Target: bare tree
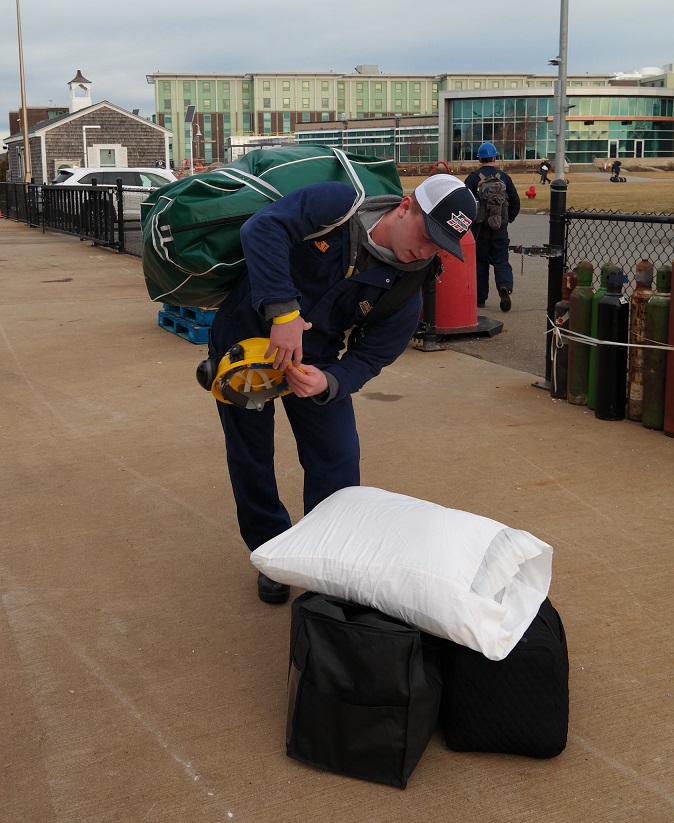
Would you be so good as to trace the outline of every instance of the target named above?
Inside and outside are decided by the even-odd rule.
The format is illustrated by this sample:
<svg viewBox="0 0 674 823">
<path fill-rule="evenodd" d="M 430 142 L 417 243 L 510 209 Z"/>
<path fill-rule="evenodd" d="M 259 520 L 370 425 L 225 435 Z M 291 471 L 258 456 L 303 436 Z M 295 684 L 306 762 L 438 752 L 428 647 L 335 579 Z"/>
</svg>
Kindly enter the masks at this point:
<svg viewBox="0 0 674 823">
<path fill-rule="evenodd" d="M 506 119 L 503 125 L 503 129 L 501 143 L 503 144 L 501 154 L 503 155 L 511 149 L 514 160 L 525 160 L 527 156 L 527 150 L 530 149 L 535 152 L 537 132 L 537 120 L 532 117 L 526 116 L 518 120 L 512 117 Z"/>
</svg>

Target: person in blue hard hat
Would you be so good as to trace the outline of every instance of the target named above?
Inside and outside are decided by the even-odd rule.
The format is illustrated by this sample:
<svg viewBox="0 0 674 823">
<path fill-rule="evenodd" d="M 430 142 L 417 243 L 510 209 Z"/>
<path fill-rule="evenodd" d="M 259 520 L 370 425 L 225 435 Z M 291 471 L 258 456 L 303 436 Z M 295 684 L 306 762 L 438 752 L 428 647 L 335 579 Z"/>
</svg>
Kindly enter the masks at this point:
<svg viewBox="0 0 674 823">
<path fill-rule="evenodd" d="M 475 195 L 478 202 L 478 214 L 472 228 L 476 243 L 477 307 L 484 307 L 489 296 L 489 270 L 493 267 L 496 286 L 500 301 L 500 309 L 504 312 L 511 310 L 511 296 L 513 289 L 513 272 L 509 260 L 509 247 L 508 224 L 515 220 L 520 210 L 520 198 L 510 176 L 496 166 L 498 151 L 492 142 L 483 142 L 476 153 L 480 164 L 479 169 L 471 172 L 465 179 L 465 185 Z"/>
<path fill-rule="evenodd" d="M 304 475 L 303 497 L 305 514 L 334 492 L 360 483 L 360 448 L 351 396 L 405 350 L 417 327 L 422 306 L 421 290 L 424 279 L 436 273 L 436 255 L 441 249 L 463 261 L 461 239 L 470 228 L 478 208 L 474 197 L 462 182 L 452 175 L 435 174 L 420 184 L 412 195 L 367 197 L 353 217 L 328 234 L 311 238 L 323 226 L 334 224 L 351 209 L 356 193 L 351 186 L 335 182 L 309 185 L 288 194 L 248 218 L 240 232 L 248 272 L 235 285 L 214 317 L 209 340 L 209 358 L 218 359 L 234 344 L 248 338 L 270 338 L 266 357 L 274 357 L 273 368 L 284 371 L 291 393 L 265 403 L 258 412 L 217 401 L 218 411 L 225 436 L 228 468 L 234 495 L 240 533 L 251 551 L 291 527 L 290 515 L 279 497 L 274 466 L 274 414 L 282 404 L 288 418 Z M 289 598 L 289 587 L 258 574 L 258 597 L 265 603 L 283 603 Z"/>
</svg>

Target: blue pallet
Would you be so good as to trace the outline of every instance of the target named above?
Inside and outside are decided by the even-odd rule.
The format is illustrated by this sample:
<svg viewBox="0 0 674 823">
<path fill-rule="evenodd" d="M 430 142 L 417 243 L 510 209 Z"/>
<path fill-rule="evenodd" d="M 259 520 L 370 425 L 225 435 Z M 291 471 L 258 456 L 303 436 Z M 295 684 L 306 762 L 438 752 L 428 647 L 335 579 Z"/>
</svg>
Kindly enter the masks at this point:
<svg viewBox="0 0 674 823">
<path fill-rule="evenodd" d="M 196 307 L 190 307 L 176 306 L 164 302 L 163 307 L 166 312 L 193 322 L 197 324 L 210 326 L 217 312 L 217 309 L 204 309 Z"/>
<path fill-rule="evenodd" d="M 203 344 L 208 342 L 209 326 L 205 326 L 194 323 L 187 319 L 177 316 L 173 313 L 160 310 L 158 313 L 158 323 L 160 327 L 194 344 Z"/>
</svg>

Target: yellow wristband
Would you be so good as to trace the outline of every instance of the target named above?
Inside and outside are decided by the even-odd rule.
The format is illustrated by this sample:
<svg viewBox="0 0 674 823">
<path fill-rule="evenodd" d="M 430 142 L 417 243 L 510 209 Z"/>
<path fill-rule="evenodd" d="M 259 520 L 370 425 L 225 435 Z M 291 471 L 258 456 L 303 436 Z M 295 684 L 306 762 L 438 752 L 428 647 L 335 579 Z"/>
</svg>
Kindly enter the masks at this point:
<svg viewBox="0 0 674 823">
<path fill-rule="evenodd" d="M 299 310 L 294 310 L 294 311 L 271 318 L 273 324 L 281 324 L 289 322 L 293 320 L 300 315 Z"/>
</svg>

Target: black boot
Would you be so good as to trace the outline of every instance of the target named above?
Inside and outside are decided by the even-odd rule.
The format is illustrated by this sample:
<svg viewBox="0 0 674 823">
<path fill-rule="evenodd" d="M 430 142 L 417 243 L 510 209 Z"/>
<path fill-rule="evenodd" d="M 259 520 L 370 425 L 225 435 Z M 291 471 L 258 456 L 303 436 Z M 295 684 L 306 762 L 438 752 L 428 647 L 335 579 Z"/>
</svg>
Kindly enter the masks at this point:
<svg viewBox="0 0 674 823">
<path fill-rule="evenodd" d="M 511 300 L 509 291 L 507 287 L 503 286 L 499 288 L 500 304 L 500 308 L 502 312 L 508 312 L 511 307 Z"/>
<path fill-rule="evenodd" d="M 260 600 L 266 603 L 271 603 L 278 604 L 285 603 L 289 597 L 289 586 L 275 582 L 260 572 L 258 575 L 258 595 Z"/>
</svg>

